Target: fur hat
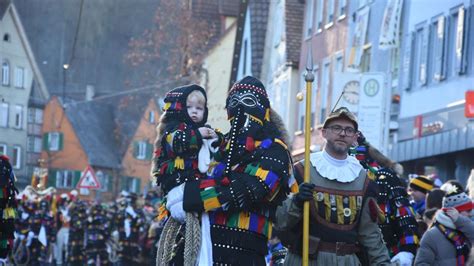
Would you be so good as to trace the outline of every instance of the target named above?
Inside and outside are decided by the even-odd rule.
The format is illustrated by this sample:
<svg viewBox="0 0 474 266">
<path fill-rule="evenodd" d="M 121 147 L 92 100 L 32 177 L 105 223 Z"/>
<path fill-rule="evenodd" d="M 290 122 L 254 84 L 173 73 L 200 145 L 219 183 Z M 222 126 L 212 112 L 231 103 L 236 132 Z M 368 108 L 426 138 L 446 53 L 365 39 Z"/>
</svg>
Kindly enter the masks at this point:
<svg viewBox="0 0 474 266">
<path fill-rule="evenodd" d="M 207 121 L 208 112 L 207 103 L 207 97 L 206 92 L 201 86 L 194 84 L 190 84 L 184 86 L 178 87 L 173 89 L 167 93 L 164 100 L 165 104 L 164 109 L 162 110 L 166 112 L 166 116 L 170 119 L 174 119 L 178 120 L 182 122 L 189 123 L 193 124 L 194 123 L 189 116 L 187 110 L 186 106 L 187 98 L 191 92 L 196 90 L 202 92 L 205 98 L 206 102 L 205 107 L 205 111 L 203 116 L 203 120 L 199 123 L 198 122 L 199 126 L 203 126 Z"/>
<path fill-rule="evenodd" d="M 249 114 L 259 119 L 262 123 L 270 120 L 270 104 L 266 90 L 260 80 L 250 76 L 246 76 L 234 84 L 231 89 L 227 98 L 226 105 L 229 120 L 230 119 L 236 116 L 239 109 L 243 113 Z"/>
<path fill-rule="evenodd" d="M 455 186 L 450 184 L 450 186 L 446 188 L 447 193 L 443 198 L 443 208 L 447 208 L 452 207 L 456 209 L 460 212 L 465 211 L 470 211 L 474 209 L 474 205 L 472 201 L 466 193 Z"/>
<path fill-rule="evenodd" d="M 417 176 L 410 180 L 409 187 L 415 190 L 420 191 L 426 194 L 429 191 L 433 189 L 434 185 L 433 180 L 432 181 L 429 177 L 421 175 L 417 175 Z"/>
</svg>

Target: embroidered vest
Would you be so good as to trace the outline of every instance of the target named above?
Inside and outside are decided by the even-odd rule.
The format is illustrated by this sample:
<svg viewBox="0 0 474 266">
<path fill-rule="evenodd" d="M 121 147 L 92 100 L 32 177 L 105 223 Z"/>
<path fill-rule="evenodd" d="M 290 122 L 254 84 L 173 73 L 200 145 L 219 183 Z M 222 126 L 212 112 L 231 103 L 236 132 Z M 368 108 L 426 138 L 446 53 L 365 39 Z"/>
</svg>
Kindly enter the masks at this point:
<svg viewBox="0 0 474 266">
<path fill-rule="evenodd" d="M 310 168 L 311 183 L 316 185 L 313 194 L 314 200 L 310 202 L 310 234 L 319 238 L 325 242 L 332 242 L 357 243 L 357 232 L 361 214 L 361 210 L 366 198 L 366 191 L 370 180 L 367 178 L 365 170 L 361 170 L 358 177 L 353 182 L 344 183 L 330 180 L 321 176 L 314 166 Z M 301 165 L 296 167 L 299 174 L 303 177 L 303 162 Z"/>
</svg>

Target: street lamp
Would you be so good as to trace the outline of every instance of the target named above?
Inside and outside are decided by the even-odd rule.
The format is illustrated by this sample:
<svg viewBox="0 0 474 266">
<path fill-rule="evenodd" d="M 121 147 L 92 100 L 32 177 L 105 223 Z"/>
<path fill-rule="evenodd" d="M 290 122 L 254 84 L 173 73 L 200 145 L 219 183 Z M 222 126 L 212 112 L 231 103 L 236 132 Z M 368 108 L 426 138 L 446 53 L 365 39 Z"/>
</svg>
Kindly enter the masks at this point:
<svg viewBox="0 0 474 266">
<path fill-rule="evenodd" d="M 63 64 L 63 91 L 62 95 L 63 101 L 63 105 L 65 102 L 65 95 L 66 79 L 66 72 L 69 68 L 69 64 L 65 63 L 66 64 Z"/>
</svg>

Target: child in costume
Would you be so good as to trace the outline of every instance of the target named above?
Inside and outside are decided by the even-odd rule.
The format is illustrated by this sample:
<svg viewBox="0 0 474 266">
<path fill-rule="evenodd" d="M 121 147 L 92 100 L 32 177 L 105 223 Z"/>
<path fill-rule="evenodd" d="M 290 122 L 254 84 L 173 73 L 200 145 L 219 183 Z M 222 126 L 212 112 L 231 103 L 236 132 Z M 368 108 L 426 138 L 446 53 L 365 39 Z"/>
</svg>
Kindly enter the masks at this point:
<svg viewBox="0 0 474 266">
<path fill-rule="evenodd" d="M 218 136 L 214 130 L 205 125 L 208 113 L 206 92 L 202 87 L 193 84 L 176 88 L 168 92 L 164 100 L 165 104 L 164 111 L 157 129 L 158 136 L 155 142 L 155 152 L 153 160 L 153 167 L 152 174 L 156 179 L 157 185 L 160 185 L 165 195 L 173 188 L 187 181 L 202 179 L 203 174 L 199 169 L 199 163 L 198 154 L 206 139 L 216 139 Z M 209 162 L 211 158 L 202 158 L 206 161 Z M 208 170 L 204 168 L 201 170 Z"/>
<path fill-rule="evenodd" d="M 218 149 L 212 145 L 219 145 L 219 135 L 206 124 L 208 114 L 206 93 L 203 88 L 195 84 L 191 84 L 173 89 L 166 94 L 164 111 L 157 129 L 157 138 L 155 142 L 155 149 L 152 174 L 165 195 L 173 194 L 184 188 L 180 185 L 189 181 L 196 181 L 203 178 L 214 155 Z M 193 242 L 185 245 L 185 227 L 180 224 L 186 221 L 186 229 L 192 237 L 188 236 L 186 241 L 196 242 L 199 237 L 199 221 L 197 215 L 191 213 L 187 214 L 182 210 L 182 206 L 167 199 L 166 208 L 172 212 L 182 214 L 176 219 L 170 219 L 163 230 L 168 239 L 175 239 L 177 244 L 171 253 L 178 254 L 185 252 L 185 248 L 194 246 Z M 171 263 L 182 264 L 182 261 L 173 261 L 173 258 L 169 257 L 170 253 L 165 251 L 163 239 L 160 243 L 163 248 L 158 250 L 158 257 L 167 257 L 163 260 Z M 167 217 L 162 207 L 161 217 Z M 183 258 L 183 256 L 172 256 L 178 258 Z M 165 252 L 165 256 L 160 253 Z"/>
<path fill-rule="evenodd" d="M 451 188 L 447 189 L 447 193 L 443 199 L 443 208 L 436 213 L 432 227 L 423 235 L 415 260 L 415 265 L 454 265 L 459 266 L 466 265 L 474 238 L 474 222 L 471 221 L 472 211 L 474 208 L 474 204 L 465 192 L 461 191 L 455 186 L 451 186 Z"/>
</svg>

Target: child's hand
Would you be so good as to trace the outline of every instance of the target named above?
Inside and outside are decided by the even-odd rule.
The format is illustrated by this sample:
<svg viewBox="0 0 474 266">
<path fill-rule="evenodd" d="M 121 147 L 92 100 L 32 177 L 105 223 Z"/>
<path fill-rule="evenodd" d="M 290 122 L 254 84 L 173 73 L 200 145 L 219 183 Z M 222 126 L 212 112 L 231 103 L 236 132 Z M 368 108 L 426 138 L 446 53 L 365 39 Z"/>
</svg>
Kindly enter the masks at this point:
<svg viewBox="0 0 474 266">
<path fill-rule="evenodd" d="M 201 127 L 198 129 L 203 139 L 209 139 L 217 137 L 217 135 L 213 129 L 206 127 Z"/>
</svg>

